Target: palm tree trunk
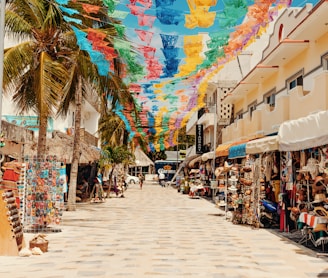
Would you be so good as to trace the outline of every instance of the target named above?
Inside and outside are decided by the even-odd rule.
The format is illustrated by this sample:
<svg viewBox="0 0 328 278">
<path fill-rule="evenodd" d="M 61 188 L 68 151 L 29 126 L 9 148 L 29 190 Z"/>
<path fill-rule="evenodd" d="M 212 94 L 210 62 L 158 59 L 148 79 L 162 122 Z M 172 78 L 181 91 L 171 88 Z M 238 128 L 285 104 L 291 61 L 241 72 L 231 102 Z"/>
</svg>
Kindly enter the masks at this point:
<svg viewBox="0 0 328 278">
<path fill-rule="evenodd" d="M 38 159 L 43 159 L 45 158 L 46 150 L 46 142 L 48 117 L 43 115 L 40 112 L 39 119 L 39 127 L 38 144 L 37 155 Z"/>
<path fill-rule="evenodd" d="M 69 211 L 76 211 L 76 192 L 78 172 L 78 168 L 80 156 L 80 135 L 81 117 L 82 95 L 82 77 L 78 75 L 78 82 L 77 87 L 75 93 L 75 104 L 76 106 L 74 128 L 74 136 L 73 153 L 72 157 L 70 177 L 69 188 L 68 200 L 67 209 Z"/>
</svg>

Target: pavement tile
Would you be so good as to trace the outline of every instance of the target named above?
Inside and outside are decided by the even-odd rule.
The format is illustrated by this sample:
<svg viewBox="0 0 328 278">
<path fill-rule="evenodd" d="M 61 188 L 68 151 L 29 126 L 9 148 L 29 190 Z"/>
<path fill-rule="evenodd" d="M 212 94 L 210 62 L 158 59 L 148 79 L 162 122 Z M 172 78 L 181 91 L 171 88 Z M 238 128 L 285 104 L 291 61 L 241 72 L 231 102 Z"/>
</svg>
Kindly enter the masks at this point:
<svg viewBox="0 0 328 278">
<path fill-rule="evenodd" d="M 171 188 L 163 188 L 145 183 L 142 191 L 136 185 L 130 186 L 125 193 L 125 198 L 111 198 L 100 204 L 83 203 L 77 205 L 77 212 L 64 212 L 61 232 L 47 234 L 50 251 L 39 256 L 23 257 L 0 257 L 0 277 L 11 278 L 32 278 L 117 277 L 170 277 L 269 278 L 296 278 L 328 277 L 328 266 L 326 258 L 317 258 L 314 252 L 268 230 L 252 228 L 246 225 L 235 225 L 225 219 L 224 212 L 215 207 L 213 203 L 203 199 L 192 199 Z M 35 235 L 30 233 L 24 233 L 26 242 Z"/>
</svg>

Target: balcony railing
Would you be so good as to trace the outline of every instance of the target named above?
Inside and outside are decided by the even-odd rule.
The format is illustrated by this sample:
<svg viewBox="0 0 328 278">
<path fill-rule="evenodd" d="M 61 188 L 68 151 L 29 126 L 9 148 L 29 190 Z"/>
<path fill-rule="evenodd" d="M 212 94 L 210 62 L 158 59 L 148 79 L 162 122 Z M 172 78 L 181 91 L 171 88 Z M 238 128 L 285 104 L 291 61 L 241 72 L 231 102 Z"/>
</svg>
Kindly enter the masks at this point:
<svg viewBox="0 0 328 278">
<path fill-rule="evenodd" d="M 81 140 L 88 144 L 89 145 L 98 146 L 98 138 L 93 135 L 85 130 L 84 128 L 81 128 L 80 132 L 81 138 Z"/>
<path fill-rule="evenodd" d="M 262 107 L 262 109 L 255 110 L 252 118 L 244 118 L 234 122 L 222 130 L 222 143 L 226 142 L 237 141 L 243 138 L 248 138 L 256 137 L 260 132 L 264 135 L 278 132 L 279 125 L 285 121 L 298 119 L 307 116 L 312 113 L 320 111 L 328 110 L 328 96 L 326 92 L 328 85 L 328 72 L 324 71 L 313 78 L 313 88 L 310 90 L 304 90 L 302 86 L 297 86 L 291 90 L 290 90 L 288 95 L 282 95 L 277 98 L 273 109 L 267 105 Z"/>
</svg>

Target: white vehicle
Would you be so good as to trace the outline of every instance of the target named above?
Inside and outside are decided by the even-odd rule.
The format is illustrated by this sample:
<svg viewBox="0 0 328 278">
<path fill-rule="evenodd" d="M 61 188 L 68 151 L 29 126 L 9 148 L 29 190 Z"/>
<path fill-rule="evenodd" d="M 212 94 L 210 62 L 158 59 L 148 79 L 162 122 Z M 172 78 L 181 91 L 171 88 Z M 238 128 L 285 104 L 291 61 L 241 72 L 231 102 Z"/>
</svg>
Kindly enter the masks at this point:
<svg viewBox="0 0 328 278">
<path fill-rule="evenodd" d="M 135 176 L 132 176 L 128 174 L 126 174 L 125 183 L 128 184 L 136 184 L 140 182 L 139 178 Z"/>
</svg>

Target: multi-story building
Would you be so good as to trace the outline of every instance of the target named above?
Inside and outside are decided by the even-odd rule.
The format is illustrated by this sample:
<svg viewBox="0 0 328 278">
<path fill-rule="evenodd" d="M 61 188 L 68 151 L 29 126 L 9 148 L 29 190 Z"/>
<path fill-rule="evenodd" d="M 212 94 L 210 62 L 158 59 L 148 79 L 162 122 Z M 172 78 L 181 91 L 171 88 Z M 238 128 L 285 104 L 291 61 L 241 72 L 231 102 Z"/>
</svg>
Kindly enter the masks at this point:
<svg viewBox="0 0 328 278">
<path fill-rule="evenodd" d="M 196 125 L 203 125 L 203 147 L 199 153 L 204 153 L 194 160 L 206 160 L 214 158 L 214 150 L 221 145 L 229 146 L 237 142 L 243 142 L 253 139 L 277 133 L 280 125 L 286 121 L 300 118 L 321 110 L 327 110 L 327 100 L 328 96 L 326 83 L 327 59 L 328 24 L 324 15 L 327 10 L 327 1 L 321 1 L 315 6 L 308 4 L 301 8 L 287 8 L 280 11 L 277 17 L 269 26 L 266 33 L 259 38 L 232 61 L 226 64 L 222 70 L 208 84 L 205 102 L 209 105 L 193 115 L 187 124 L 186 131 L 188 135 L 196 135 Z"/>
<path fill-rule="evenodd" d="M 319 111 L 327 110 L 328 106 L 327 79 L 327 60 L 328 22 L 325 15 L 328 10 L 328 1 L 321 1 L 316 6 L 308 5 L 299 10 L 292 10 L 286 9 L 274 23 L 274 27 L 267 46 L 262 53 L 262 58 L 236 86 L 230 93 L 221 98 L 222 103 L 234 105 L 233 123 L 222 129 L 222 143 L 234 142 L 241 140 L 247 140 L 276 133 L 282 123 L 300 118 Z"/>
</svg>

